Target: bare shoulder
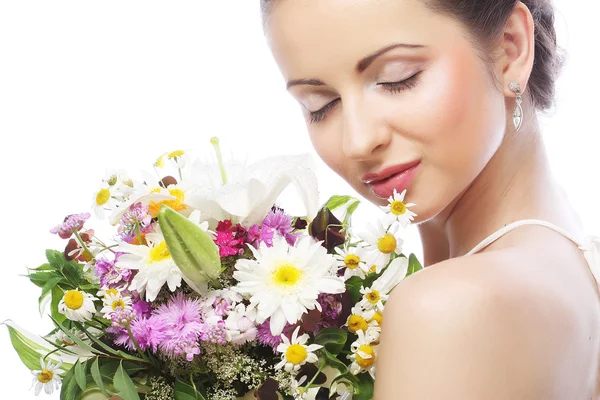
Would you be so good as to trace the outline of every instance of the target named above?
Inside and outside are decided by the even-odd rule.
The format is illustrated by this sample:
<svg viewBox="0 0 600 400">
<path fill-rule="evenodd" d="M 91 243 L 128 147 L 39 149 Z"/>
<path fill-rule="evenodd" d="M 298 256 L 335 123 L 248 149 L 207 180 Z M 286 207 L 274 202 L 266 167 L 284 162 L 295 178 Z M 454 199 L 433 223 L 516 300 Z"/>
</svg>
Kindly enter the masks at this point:
<svg viewBox="0 0 600 400">
<path fill-rule="evenodd" d="M 516 250 L 506 249 L 446 261 L 425 269 L 403 281 L 393 292 L 386 306 L 377 370 L 376 399 L 474 399 L 562 399 L 585 395 L 585 387 L 590 385 L 597 356 L 590 357 L 590 329 L 581 327 L 581 316 L 577 314 L 569 299 L 555 290 L 551 279 L 544 283 L 537 282 L 526 273 L 518 275 L 518 263 L 526 263 L 530 261 Z"/>
</svg>

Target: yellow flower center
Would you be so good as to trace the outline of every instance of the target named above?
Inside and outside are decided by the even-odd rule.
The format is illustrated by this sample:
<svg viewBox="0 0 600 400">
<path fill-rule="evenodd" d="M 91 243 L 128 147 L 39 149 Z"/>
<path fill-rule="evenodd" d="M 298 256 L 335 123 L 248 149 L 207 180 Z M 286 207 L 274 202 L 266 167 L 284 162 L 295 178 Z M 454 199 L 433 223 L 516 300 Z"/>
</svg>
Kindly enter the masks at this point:
<svg viewBox="0 0 600 400">
<path fill-rule="evenodd" d="M 399 200 L 394 200 L 390 205 L 390 209 L 392 214 L 396 215 L 396 216 L 405 214 L 407 209 L 406 205 L 401 201 Z"/>
<path fill-rule="evenodd" d="M 65 305 L 66 305 L 69 309 L 76 310 L 82 307 L 84 299 L 83 293 L 77 290 L 71 290 L 66 292 L 64 300 Z"/>
<path fill-rule="evenodd" d="M 169 189 L 170 195 L 176 198 L 172 200 L 167 200 L 156 202 L 151 201 L 149 205 L 149 212 L 153 218 L 157 218 L 161 205 L 166 205 L 176 211 L 183 211 L 188 207 L 184 204 L 185 195 L 183 191 L 179 189 Z M 160 191 L 160 189 L 157 190 Z"/>
<path fill-rule="evenodd" d="M 293 286 L 301 279 L 302 275 L 302 271 L 294 266 L 290 264 L 284 264 L 276 269 L 273 273 L 272 279 L 275 284 L 279 286 Z"/>
<path fill-rule="evenodd" d="M 374 266 L 373 264 L 369 270 L 369 273 L 375 273 L 377 269 L 377 265 L 375 263 Z"/>
<path fill-rule="evenodd" d="M 166 241 L 163 240 L 162 242 L 155 246 L 150 250 L 150 264 L 155 262 L 159 262 L 169 258 L 171 257 L 170 253 L 167 246 Z"/>
<path fill-rule="evenodd" d="M 305 347 L 299 344 L 292 344 L 287 348 L 285 355 L 287 361 L 295 365 L 299 365 L 305 361 L 308 355 Z"/>
<path fill-rule="evenodd" d="M 380 312 L 376 312 L 373 316 L 369 322 L 374 321 L 380 326 L 382 325 L 383 314 Z"/>
<path fill-rule="evenodd" d="M 347 268 L 353 270 L 357 268 L 361 260 L 357 255 L 353 254 L 350 254 L 345 257 L 344 262 Z"/>
<path fill-rule="evenodd" d="M 381 297 L 379 291 L 375 290 L 374 290 L 364 296 L 366 297 L 366 299 L 372 304 L 376 304 L 380 301 Z"/>
<path fill-rule="evenodd" d="M 125 303 L 122 299 L 118 299 L 118 300 L 113 301 L 112 305 L 112 309 L 115 310 L 116 310 L 117 307 L 121 307 L 122 311 L 125 307 Z"/>
<path fill-rule="evenodd" d="M 100 190 L 99 190 L 96 196 L 96 205 L 101 206 L 107 203 L 110 198 L 111 195 L 109 190 L 104 188 Z"/>
<path fill-rule="evenodd" d="M 108 288 L 105 292 L 105 297 L 108 298 L 112 295 L 113 296 L 117 296 L 118 294 L 118 290 L 113 288 L 109 289 Z"/>
<path fill-rule="evenodd" d="M 48 383 L 49 382 L 53 379 L 54 373 L 55 372 L 45 369 L 40 372 L 37 377 L 38 381 L 44 384 Z"/>
<path fill-rule="evenodd" d="M 375 360 L 375 354 L 373 348 L 369 345 L 361 345 L 356 353 L 356 361 L 359 366 L 363 368 L 368 368 L 372 366 Z M 365 358 L 361 357 L 359 353 L 363 353 L 371 357 L 365 357 Z"/>
<path fill-rule="evenodd" d="M 347 324 L 349 330 L 353 333 L 355 333 L 359 331 L 366 331 L 368 327 L 368 324 L 366 320 L 361 316 L 354 314 L 352 314 L 349 318 Z"/>
<path fill-rule="evenodd" d="M 390 254 L 395 250 L 397 246 L 397 242 L 395 237 L 391 234 L 388 233 L 379 239 L 378 244 L 378 248 L 381 253 L 386 254 Z"/>
<path fill-rule="evenodd" d="M 168 154 L 168 158 L 171 159 L 175 158 L 180 157 L 184 154 L 184 151 L 182 150 L 177 150 Z"/>
</svg>

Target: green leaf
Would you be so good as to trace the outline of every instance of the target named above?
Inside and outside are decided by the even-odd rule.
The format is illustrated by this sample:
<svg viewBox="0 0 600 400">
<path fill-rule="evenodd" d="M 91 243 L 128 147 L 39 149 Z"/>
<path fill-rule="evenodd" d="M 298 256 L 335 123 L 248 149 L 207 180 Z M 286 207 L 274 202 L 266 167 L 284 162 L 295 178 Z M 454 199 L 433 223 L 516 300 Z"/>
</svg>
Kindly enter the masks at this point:
<svg viewBox="0 0 600 400">
<path fill-rule="evenodd" d="M 62 323 L 66 320 L 66 316 L 62 314 L 58 311 L 58 306 L 60 302 L 64 295 L 64 291 L 58 286 L 55 286 L 51 292 L 51 296 L 52 296 L 50 309 L 52 318 Z"/>
<path fill-rule="evenodd" d="M 85 367 L 81 362 L 80 364 L 79 359 L 75 364 L 73 370 L 74 368 L 74 373 L 77 383 L 83 392 L 85 390 L 86 386 L 86 378 Z"/>
<path fill-rule="evenodd" d="M 333 354 L 326 350 L 324 350 L 323 353 L 325 356 L 324 358 L 327 365 L 337 369 L 341 373 L 339 374 L 344 374 L 348 372 L 348 366 L 341 361 Z"/>
<path fill-rule="evenodd" d="M 63 265 L 62 272 L 70 283 L 74 286 L 73 289 L 75 289 L 88 282 L 83 278 L 83 273 L 82 269 L 80 265 L 74 262 L 70 262 Z"/>
<path fill-rule="evenodd" d="M 42 292 L 38 300 L 38 304 L 41 308 L 41 305 L 44 299 L 47 295 L 51 293 L 52 290 L 63 278 L 59 276 L 55 276 L 55 277 L 49 279 L 45 284 L 42 289 Z M 40 312 L 44 312 L 42 311 L 40 307 Z"/>
<path fill-rule="evenodd" d="M 75 378 L 74 373 L 74 368 L 71 368 L 63 378 L 62 386 L 60 396 L 60 400 L 77 400 L 81 390 Z"/>
<path fill-rule="evenodd" d="M 122 363 L 120 363 L 118 368 L 114 376 L 113 382 L 114 386 L 118 392 L 118 395 L 124 399 L 122 400 L 140 400 L 138 393 L 137 393 L 135 385 L 132 380 L 127 373 L 123 368 Z"/>
<path fill-rule="evenodd" d="M 198 391 L 193 387 L 187 383 L 179 380 L 177 380 L 175 384 L 174 391 L 174 396 L 175 400 L 206 400 L 204 396 Z"/>
<path fill-rule="evenodd" d="M 334 210 L 346 204 L 351 200 L 354 199 L 350 196 L 344 195 L 334 195 L 328 200 L 324 206 L 331 210 Z"/>
<path fill-rule="evenodd" d="M 22 361 L 29 370 L 40 370 L 40 359 L 44 354 L 48 353 L 48 350 L 42 348 L 35 343 L 31 341 L 10 325 L 6 325 L 9 331 L 9 337 L 13 347 Z"/>
<path fill-rule="evenodd" d="M 63 252 L 57 250 L 49 249 L 47 250 L 46 251 L 46 257 L 48 261 L 49 264 L 56 269 L 60 269 L 67 261 L 65 257 Z"/>
<path fill-rule="evenodd" d="M 26 277 L 30 279 L 31 282 L 37 286 L 42 288 L 45 286 L 49 279 L 56 277 L 56 273 L 53 271 L 50 271 L 46 272 L 36 272 L 31 274 L 25 275 Z"/>
<path fill-rule="evenodd" d="M 423 269 L 423 268 L 421 264 L 415 254 L 410 254 L 409 259 L 408 271 L 406 277 L 407 277 Z"/>
<path fill-rule="evenodd" d="M 374 381 L 372 377 L 371 377 L 369 373 L 364 372 L 356 376 L 358 383 L 354 385 L 355 391 L 353 398 L 353 400 L 371 400 L 373 396 L 374 390 Z"/>
<path fill-rule="evenodd" d="M 325 328 L 319 331 L 313 343 L 321 345 L 329 352 L 335 355 L 339 354 L 342 350 L 347 340 L 347 333 L 340 329 L 331 327 L 329 328 Z"/>
<path fill-rule="evenodd" d="M 80 339 L 80 338 L 75 335 L 60 322 L 55 319 L 51 316 L 51 318 L 54 322 L 57 327 L 61 330 L 76 344 L 83 349 L 95 354 L 102 355 L 107 355 L 99 350 L 94 348 Z"/>
<path fill-rule="evenodd" d="M 350 293 L 353 305 L 359 302 L 363 296 L 360 291 L 365 281 L 358 276 L 353 276 L 346 281 L 346 289 Z"/>
<path fill-rule="evenodd" d="M 36 271 L 53 271 L 54 269 L 50 264 L 46 263 L 36 268 L 29 268 L 29 270 Z"/>
<path fill-rule="evenodd" d="M 99 367 L 99 357 L 96 357 L 93 362 L 91 366 L 91 370 L 90 370 L 92 377 L 98 388 L 102 393 L 104 395 L 109 398 L 109 396 L 104 387 L 103 379 L 102 378 Z"/>
</svg>

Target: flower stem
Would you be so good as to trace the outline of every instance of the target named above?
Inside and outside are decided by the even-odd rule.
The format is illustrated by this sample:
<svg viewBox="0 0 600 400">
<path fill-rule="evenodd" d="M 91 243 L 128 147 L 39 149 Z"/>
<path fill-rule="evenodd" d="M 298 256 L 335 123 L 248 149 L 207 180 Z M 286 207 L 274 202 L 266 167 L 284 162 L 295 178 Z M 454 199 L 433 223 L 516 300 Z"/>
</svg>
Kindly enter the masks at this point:
<svg viewBox="0 0 600 400">
<path fill-rule="evenodd" d="M 127 331 L 129 335 L 130 339 L 134 345 L 136 349 L 140 355 L 145 361 L 150 363 L 150 361 L 144 352 L 140 347 L 138 343 L 135 339 L 131 330 L 129 322 L 128 324 L 127 322 L 126 327 Z"/>
<path fill-rule="evenodd" d="M 223 185 L 227 184 L 227 178 L 225 169 L 219 144 L 219 140 L 217 137 L 213 137 L 212 139 L 211 137 L 211 143 L 214 147 L 218 162 L 221 174 Z"/>
<path fill-rule="evenodd" d="M 82 239 L 77 229 L 78 228 L 73 228 L 73 232 L 77 240 L 86 253 L 87 253 L 91 256 L 93 256 L 93 254 L 88 248 L 85 243 Z"/>
<path fill-rule="evenodd" d="M 325 360 L 322 360 L 317 371 L 311 380 L 307 385 L 303 387 L 298 390 L 300 395 L 304 394 L 311 386 L 314 382 L 325 366 L 326 365 Z"/>
<path fill-rule="evenodd" d="M 136 221 L 136 234 L 138 241 L 139 245 L 143 245 L 139 221 Z"/>
</svg>

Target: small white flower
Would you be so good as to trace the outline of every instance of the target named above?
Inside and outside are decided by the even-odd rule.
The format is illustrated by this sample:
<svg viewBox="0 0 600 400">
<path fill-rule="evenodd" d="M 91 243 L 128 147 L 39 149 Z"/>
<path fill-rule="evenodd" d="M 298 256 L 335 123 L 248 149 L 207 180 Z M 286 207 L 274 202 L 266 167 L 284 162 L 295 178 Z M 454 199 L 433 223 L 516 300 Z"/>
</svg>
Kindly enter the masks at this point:
<svg viewBox="0 0 600 400">
<path fill-rule="evenodd" d="M 106 215 L 106 210 L 110 210 L 114 202 L 112 190 L 110 186 L 104 182 L 100 189 L 96 192 L 94 194 L 92 202 L 92 207 L 97 218 L 104 219 Z"/>
<path fill-rule="evenodd" d="M 389 262 L 392 253 L 400 254 L 402 250 L 403 240 L 399 235 L 400 224 L 394 223 L 388 226 L 379 218 L 375 225 L 371 224 L 368 225 L 368 231 L 364 232 L 360 237 L 365 240 L 366 244 L 365 249 L 371 257 L 369 257 L 370 263 L 376 265 L 376 272 L 379 273 Z"/>
<path fill-rule="evenodd" d="M 68 290 L 58 304 L 58 310 L 61 314 L 65 315 L 69 320 L 81 322 L 91 320 L 96 312 L 96 308 L 93 301 L 99 300 L 90 294 L 79 290 Z"/>
<path fill-rule="evenodd" d="M 350 372 L 355 375 L 367 370 L 375 380 L 375 363 L 378 345 L 373 342 L 371 337 L 367 336 L 364 332 L 358 331 L 358 338 L 351 346 L 352 354 L 347 357 L 352 361 L 350 368 Z"/>
<path fill-rule="evenodd" d="M 242 259 L 237 261 L 233 276 L 239 282 L 233 289 L 244 295 L 250 295 L 250 303 L 257 306 L 257 323 L 261 323 L 270 317 L 270 328 L 273 335 L 280 335 L 286 323 L 294 324 L 301 318 L 304 313 L 315 308 L 322 310 L 317 300 L 320 293 L 332 294 L 343 293 L 345 289 L 344 280 L 331 274 L 331 266 L 335 263 L 335 259 L 327 253 L 325 248 L 308 236 L 304 236 L 298 239 L 294 246 L 290 246 L 284 238 L 274 238 L 272 248 L 263 243 L 256 249 L 250 246 L 256 260 Z"/>
<path fill-rule="evenodd" d="M 374 309 L 365 310 L 358 304 L 351 309 L 351 313 L 346 322 L 345 326 L 347 326 L 349 331 L 356 334 L 360 331 L 364 334 L 372 339 L 372 341 L 378 341 L 381 331 L 381 324 L 383 317 L 383 313 Z"/>
<path fill-rule="evenodd" d="M 226 320 L 225 319 L 226 337 L 227 341 L 235 345 L 241 345 L 255 339 L 257 335 L 257 329 L 255 324 L 256 310 L 248 307 L 248 310 L 244 304 L 238 304 L 235 309 L 229 313 Z"/>
<path fill-rule="evenodd" d="M 189 157 L 187 153 L 183 150 L 178 150 L 170 152 L 166 155 L 167 159 L 171 162 L 174 167 L 178 169 L 182 169 L 185 168 L 189 161 Z"/>
<path fill-rule="evenodd" d="M 35 386 L 35 396 L 39 395 L 43 388 L 46 394 L 51 394 L 60 387 L 62 381 L 58 370 L 62 364 L 62 360 L 59 360 L 55 366 L 49 359 L 46 364 L 42 358 L 40 358 L 41 370 L 32 371 L 33 376 L 34 375 L 32 387 Z"/>
<path fill-rule="evenodd" d="M 331 393 L 336 394 L 335 400 L 352 400 L 353 396 L 353 387 L 350 385 L 340 381 L 337 381 L 332 384 L 330 389 Z"/>
<path fill-rule="evenodd" d="M 417 204 L 411 203 L 404 203 L 404 199 L 406 194 L 406 189 L 400 195 L 395 188 L 393 194 L 388 200 L 389 204 L 386 206 L 379 207 L 389 215 L 393 218 L 391 219 L 398 221 L 403 228 L 408 227 L 413 220 L 417 214 L 408 209 L 414 206 Z"/>
<path fill-rule="evenodd" d="M 131 297 L 127 296 L 123 296 L 117 289 L 107 289 L 103 297 L 103 303 L 104 307 L 102 308 L 101 312 L 105 318 L 110 319 L 111 314 L 119 308 L 122 310 L 132 310 L 132 302 Z"/>
<path fill-rule="evenodd" d="M 384 302 L 388 300 L 389 295 L 396 285 L 405 278 L 408 271 L 408 259 L 404 257 L 396 257 L 384 271 L 382 275 L 377 279 L 373 283 L 369 288 L 362 287 L 360 291 L 363 295 L 363 299 L 359 302 L 360 306 L 366 310 L 374 309 L 379 312 L 383 312 L 384 308 Z"/>
<path fill-rule="evenodd" d="M 335 248 L 336 253 L 335 257 L 338 262 L 337 266 L 344 269 L 344 280 L 346 281 L 353 276 L 357 276 L 364 279 L 369 270 L 369 268 L 366 263 L 366 254 L 363 247 L 358 246 L 356 247 L 342 249 L 338 247 Z"/>
<path fill-rule="evenodd" d="M 278 352 L 282 353 L 282 361 L 275 366 L 276 369 L 280 369 L 284 367 L 285 371 L 289 373 L 296 374 L 305 363 L 315 363 L 318 359 L 317 355 L 313 352 L 323 347 L 320 345 L 314 344 L 306 346 L 306 342 L 310 339 L 308 334 L 303 334 L 302 336 L 298 337 L 300 327 L 298 326 L 293 333 L 291 342 L 284 334 L 281 335 L 283 342 L 277 348 Z"/>
</svg>

